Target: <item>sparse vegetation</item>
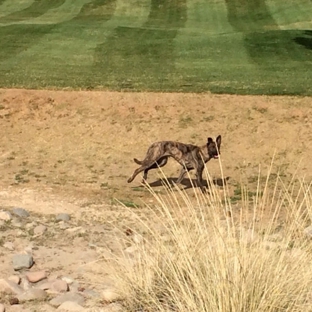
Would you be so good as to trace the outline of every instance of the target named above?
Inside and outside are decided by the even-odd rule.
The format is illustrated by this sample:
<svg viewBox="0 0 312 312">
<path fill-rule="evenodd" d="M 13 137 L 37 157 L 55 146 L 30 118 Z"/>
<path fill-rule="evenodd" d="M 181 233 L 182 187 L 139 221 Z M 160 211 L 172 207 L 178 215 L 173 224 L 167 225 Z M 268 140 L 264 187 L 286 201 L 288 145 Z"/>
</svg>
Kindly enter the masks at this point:
<svg viewBox="0 0 312 312">
<path fill-rule="evenodd" d="M 197 203 L 193 203 L 185 192 L 178 189 L 167 190 L 168 200 L 149 189 L 158 204 L 149 212 L 157 224 L 162 226 L 165 232 L 159 232 L 137 216 L 147 233 L 149 240 L 137 246 L 139 250 L 133 270 L 121 270 L 119 277 L 124 289 L 126 310 L 163 311 L 278 311 L 305 311 L 311 304 L 309 285 L 312 277 L 310 266 L 312 258 L 312 245 L 305 235 L 303 230 L 311 221 L 310 202 L 312 198 L 310 186 L 299 180 L 294 179 L 290 184 L 285 184 L 281 177 L 276 176 L 273 187 L 269 186 L 270 171 L 265 184 L 254 194 L 247 190 L 243 192 L 247 199 L 242 206 L 232 206 L 226 190 L 224 194 L 225 202 L 213 184 L 209 189 L 210 195 L 203 195 L 194 189 Z M 162 239 L 167 234 L 169 239 Z"/>
</svg>

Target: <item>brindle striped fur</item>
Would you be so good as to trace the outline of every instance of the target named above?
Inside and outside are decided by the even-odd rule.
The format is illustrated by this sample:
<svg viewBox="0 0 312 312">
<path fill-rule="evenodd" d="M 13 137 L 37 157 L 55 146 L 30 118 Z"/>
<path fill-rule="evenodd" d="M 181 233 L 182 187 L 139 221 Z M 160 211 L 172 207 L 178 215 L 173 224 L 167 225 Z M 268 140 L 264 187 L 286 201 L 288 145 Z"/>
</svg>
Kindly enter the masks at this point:
<svg viewBox="0 0 312 312">
<path fill-rule="evenodd" d="M 144 170 L 143 181 L 144 183 L 147 179 L 147 175 L 149 170 L 165 166 L 168 160 L 168 156 L 174 158 L 182 167 L 181 171 L 176 183 L 181 183 L 186 173 L 195 168 L 199 186 L 203 192 L 204 191 L 203 184 L 202 175 L 205 163 L 213 158 L 217 158 L 220 153 L 221 141 L 221 135 L 219 135 L 214 143 L 212 138 L 208 138 L 207 142 L 204 146 L 200 147 L 194 145 L 171 141 L 163 141 L 154 143 L 150 146 L 144 159 L 145 160 L 139 161 L 135 157 L 133 161 L 142 166 L 135 170 L 131 177 L 128 179 L 128 183 L 132 182 L 137 175 Z"/>
</svg>

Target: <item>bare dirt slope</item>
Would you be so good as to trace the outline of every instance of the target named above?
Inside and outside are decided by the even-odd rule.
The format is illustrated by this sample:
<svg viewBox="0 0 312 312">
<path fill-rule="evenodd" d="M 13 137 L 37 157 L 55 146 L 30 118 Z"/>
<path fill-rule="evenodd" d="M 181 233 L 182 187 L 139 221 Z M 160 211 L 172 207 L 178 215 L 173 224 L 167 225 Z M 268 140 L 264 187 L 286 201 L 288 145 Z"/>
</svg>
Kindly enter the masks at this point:
<svg viewBox="0 0 312 312">
<path fill-rule="evenodd" d="M 0 130 L 2 135 L 0 142 L 0 207 L 9 208 L 15 206 L 23 207 L 40 219 L 61 212 L 69 212 L 72 217 L 72 226 L 83 226 L 85 231 L 73 238 L 69 235 L 66 239 L 53 227 L 51 239 L 34 242 L 45 247 L 37 257 L 44 259 L 59 250 L 50 262 L 38 260 L 40 269 L 48 269 L 55 274 L 59 272 L 70 274 L 75 278 L 81 277 L 80 266 L 96 261 L 98 253 L 92 254 L 90 242 L 114 250 L 116 244 L 110 231 L 112 224 L 122 228 L 135 227 L 135 222 L 130 215 L 112 205 L 115 199 L 122 201 L 128 205 L 139 204 L 138 210 L 144 216 L 144 202 L 151 203 L 153 199 L 150 193 L 140 187 L 140 175 L 130 185 L 126 181 L 137 166 L 133 161 L 134 157 L 142 159 L 149 145 L 157 140 L 173 140 L 200 145 L 204 144 L 209 136 L 223 135 L 221 150 L 224 175 L 229 177 L 229 188 L 233 193 L 241 181 L 252 183 L 256 181 L 260 163 L 264 175 L 270 165 L 271 159 L 275 155 L 273 173 L 281 172 L 285 179 L 290 179 L 300 163 L 296 176 L 311 180 L 312 164 L 310 158 L 312 154 L 312 113 L 311 98 L 196 94 L 162 94 L 73 91 L 46 91 L 2 89 L 0 93 Z M 163 170 L 168 177 L 177 177 L 180 166 L 171 160 Z M 213 179 L 221 177 L 219 162 L 212 160 L 206 165 Z M 7 252 L 2 252 L 0 258 L 2 262 L 0 273 L 5 275 L 11 268 Z M 162 193 L 162 187 L 156 170 L 149 174 L 149 181 L 154 188 Z M 98 268 L 92 264 L 93 271 L 85 273 L 89 284 L 98 280 Z M 27 236 L 16 242 L 15 252 L 24 248 L 29 242 Z M 96 235 L 92 235 L 92 227 L 103 226 Z M 81 248 L 82 255 L 76 255 L 77 245 Z M 6 240 L 16 238 L 6 235 Z M 64 252 L 59 251 L 60 243 Z M 103 243 L 103 234 L 106 238 Z"/>
<path fill-rule="evenodd" d="M 300 160 L 302 173 L 309 175 L 312 164 L 309 160 L 312 151 L 311 106 L 311 98 L 285 97 L 212 95 L 208 94 L 160 94 L 97 92 L 10 90 L 0 90 L 0 128 L 2 135 L 0 146 L 1 184 L 4 189 L 30 189 L 51 191 L 55 194 L 66 193 L 66 197 L 81 195 L 93 200 L 109 203 L 112 198 L 137 201 L 138 195 L 149 199 L 149 194 L 133 191 L 132 187 L 139 186 L 140 176 L 130 185 L 125 181 L 137 166 L 133 161 L 133 157 L 143 158 L 148 147 L 153 142 L 159 140 L 174 140 L 201 145 L 205 143 L 208 136 L 222 135 L 222 158 L 224 174 L 234 180 L 240 181 L 242 167 L 248 176 L 257 175 L 259 163 L 268 166 L 275 152 L 275 166 L 280 167 L 286 175 L 292 175 Z M 169 177 L 177 177 L 179 166 L 172 162 L 163 169 Z M 221 176 L 218 161 L 210 161 L 207 166 L 213 177 Z M 149 182 L 155 182 L 158 178 L 156 171 L 150 173 Z"/>
</svg>

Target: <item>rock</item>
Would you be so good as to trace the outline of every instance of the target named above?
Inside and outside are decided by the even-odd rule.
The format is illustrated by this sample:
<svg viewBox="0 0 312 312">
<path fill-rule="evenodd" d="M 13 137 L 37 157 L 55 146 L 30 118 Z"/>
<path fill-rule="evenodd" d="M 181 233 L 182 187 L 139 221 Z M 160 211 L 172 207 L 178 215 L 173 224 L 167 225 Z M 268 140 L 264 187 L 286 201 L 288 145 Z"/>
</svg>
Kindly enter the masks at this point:
<svg viewBox="0 0 312 312">
<path fill-rule="evenodd" d="M 34 231 L 34 235 L 39 236 L 40 236 L 47 231 L 47 227 L 43 225 L 39 225 L 35 227 L 33 231 Z"/>
<path fill-rule="evenodd" d="M 19 230 L 15 232 L 16 237 L 20 237 L 25 235 L 25 232 L 23 230 Z"/>
<path fill-rule="evenodd" d="M 63 280 L 55 279 L 57 280 L 50 280 L 46 282 L 39 285 L 38 286 L 37 288 L 44 290 L 46 290 L 50 293 L 56 293 L 67 292 L 69 289 L 68 284 Z"/>
<path fill-rule="evenodd" d="M 56 221 L 69 221 L 71 218 L 69 214 L 65 213 L 61 213 L 56 216 Z"/>
<path fill-rule="evenodd" d="M 20 284 L 21 286 L 24 290 L 29 290 L 31 288 L 31 284 L 30 283 L 27 279 L 23 278 L 22 279 Z"/>
<path fill-rule="evenodd" d="M 128 247 L 124 250 L 127 254 L 131 255 L 138 251 L 138 247 L 134 246 L 130 246 Z"/>
<path fill-rule="evenodd" d="M 12 226 L 17 227 L 15 228 L 20 228 L 24 225 L 22 223 L 18 221 L 13 219 L 11 222 Z"/>
<path fill-rule="evenodd" d="M 10 212 L 6 211 L 0 211 L 0 220 L 7 221 L 11 220 L 12 218 L 12 216 Z"/>
<path fill-rule="evenodd" d="M 139 244 L 143 242 L 143 236 L 139 234 L 134 234 L 132 238 L 134 242 L 134 243 Z"/>
<path fill-rule="evenodd" d="M 32 288 L 17 296 L 19 302 L 31 301 L 36 300 L 43 300 L 47 297 L 47 293 L 43 290 L 35 288 Z"/>
<path fill-rule="evenodd" d="M 57 309 L 57 311 L 83 311 L 85 310 L 82 306 L 75 302 L 69 301 L 65 301 L 67 302 L 63 302 Z"/>
<path fill-rule="evenodd" d="M 60 221 L 59 223 L 59 227 L 61 230 L 65 230 L 71 227 L 70 226 L 70 225 L 63 221 Z"/>
<path fill-rule="evenodd" d="M 23 291 L 23 289 L 18 285 L 12 281 L 11 281 L 7 279 L 0 279 L 0 293 L 15 294 L 21 294 Z"/>
<path fill-rule="evenodd" d="M 29 230 L 30 229 L 34 227 L 35 225 L 36 227 L 36 223 L 34 222 L 30 222 L 26 224 L 25 227 L 25 228 Z"/>
<path fill-rule="evenodd" d="M 100 296 L 101 295 L 97 292 L 91 289 L 85 289 L 83 292 L 84 296 L 92 298 L 99 298 Z"/>
<path fill-rule="evenodd" d="M 93 250 L 97 249 L 97 245 L 96 244 L 88 243 L 88 247 L 91 249 L 95 249 Z"/>
<path fill-rule="evenodd" d="M 13 275 L 9 277 L 8 280 L 13 282 L 18 285 L 19 283 L 20 285 L 21 278 L 20 277 L 16 275 Z"/>
<path fill-rule="evenodd" d="M 79 292 L 80 284 L 76 281 L 74 281 L 70 286 L 70 291 L 75 292 Z"/>
<path fill-rule="evenodd" d="M 304 233 L 308 238 L 312 238 L 312 225 L 308 226 L 308 227 L 304 229 Z"/>
<path fill-rule="evenodd" d="M 67 285 L 66 281 L 62 280 L 56 280 L 52 282 L 51 286 L 51 290 L 58 292 L 67 292 L 69 288 L 68 287 L 68 283 Z"/>
<path fill-rule="evenodd" d="M 12 305 L 18 305 L 19 303 L 19 302 L 18 298 L 14 297 L 10 297 L 12 298 L 9 298 L 9 304 Z"/>
<path fill-rule="evenodd" d="M 27 254 L 17 254 L 13 256 L 13 266 L 14 270 L 20 270 L 24 268 L 30 268 L 33 264 L 33 258 L 31 255 Z"/>
<path fill-rule="evenodd" d="M 62 278 L 61 276 L 61 280 L 65 281 L 68 285 L 70 285 L 75 281 L 70 277 L 63 276 Z"/>
<path fill-rule="evenodd" d="M 79 294 L 75 293 L 67 292 L 69 293 L 66 293 L 56 297 L 49 301 L 50 305 L 55 306 L 53 307 L 58 307 L 63 303 L 67 301 L 75 302 L 76 303 L 80 305 L 82 305 L 84 302 L 84 297 Z"/>
<path fill-rule="evenodd" d="M 101 295 L 102 299 L 106 301 L 107 302 L 111 302 L 116 301 L 121 299 L 120 293 L 119 295 L 117 291 L 114 287 L 108 287 L 102 291 Z"/>
<path fill-rule="evenodd" d="M 51 289 L 52 285 L 52 282 L 50 281 L 46 281 L 48 282 L 38 283 L 40 284 L 36 285 L 36 288 L 44 290 L 48 290 Z"/>
<path fill-rule="evenodd" d="M 14 249 L 14 244 L 11 242 L 7 242 L 3 244 L 3 247 L 11 251 L 15 250 Z"/>
<path fill-rule="evenodd" d="M 5 308 L 3 304 L 0 303 L 0 312 L 5 312 Z"/>
<path fill-rule="evenodd" d="M 35 272 L 26 272 L 25 275 L 28 281 L 32 283 L 37 283 L 37 282 L 42 280 L 48 277 L 47 276 L 47 275 L 45 271 L 39 271 Z"/>
<path fill-rule="evenodd" d="M 24 248 L 24 251 L 28 254 L 32 254 L 33 250 L 38 250 L 38 247 L 34 246 L 32 242 L 31 244 L 30 244 Z"/>
<path fill-rule="evenodd" d="M 20 208 L 16 207 L 18 208 L 13 208 L 12 211 L 12 213 L 19 217 L 24 218 L 28 217 L 29 215 L 28 211 L 24 210 L 26 209 Z"/>
<path fill-rule="evenodd" d="M 102 309 L 101 308 L 101 312 L 123 312 L 124 310 L 124 309 L 121 304 L 117 303 L 111 303 L 107 305 Z M 91 309 L 90 312 L 92 311 Z"/>
<path fill-rule="evenodd" d="M 77 226 L 79 227 L 68 228 L 64 231 L 71 233 L 74 233 L 78 231 L 81 232 L 82 228 L 81 226 Z"/>
</svg>

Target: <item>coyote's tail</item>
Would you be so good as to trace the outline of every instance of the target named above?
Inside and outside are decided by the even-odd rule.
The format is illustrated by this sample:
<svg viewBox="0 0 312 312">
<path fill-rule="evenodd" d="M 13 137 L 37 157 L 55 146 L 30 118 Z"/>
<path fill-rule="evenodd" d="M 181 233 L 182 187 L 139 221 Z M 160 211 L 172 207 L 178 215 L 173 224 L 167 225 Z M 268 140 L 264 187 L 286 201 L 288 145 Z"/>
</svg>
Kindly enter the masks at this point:
<svg viewBox="0 0 312 312">
<path fill-rule="evenodd" d="M 140 165 L 142 165 L 143 162 L 135 158 L 134 157 L 134 162 Z"/>
</svg>

